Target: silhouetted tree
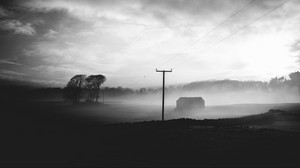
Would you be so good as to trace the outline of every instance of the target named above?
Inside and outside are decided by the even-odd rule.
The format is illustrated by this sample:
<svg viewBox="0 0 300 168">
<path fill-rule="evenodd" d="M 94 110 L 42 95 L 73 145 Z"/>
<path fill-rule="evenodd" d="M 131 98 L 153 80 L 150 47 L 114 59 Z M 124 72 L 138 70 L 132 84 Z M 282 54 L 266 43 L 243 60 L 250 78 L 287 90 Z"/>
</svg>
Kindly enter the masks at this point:
<svg viewBox="0 0 300 168">
<path fill-rule="evenodd" d="M 290 80 L 292 86 L 299 86 L 300 84 L 300 72 L 296 71 L 298 72 L 291 73 L 289 74 Z"/>
<path fill-rule="evenodd" d="M 140 88 L 140 91 L 139 89 L 138 94 L 143 95 L 145 95 L 147 92 L 146 88 Z"/>
<path fill-rule="evenodd" d="M 101 84 L 102 84 L 106 81 L 106 77 L 100 74 L 98 75 L 91 75 L 89 76 L 85 79 L 86 83 L 86 87 L 88 91 L 88 100 L 93 101 L 95 100 L 97 103 L 98 101 L 100 89 Z"/>
<path fill-rule="evenodd" d="M 269 87 L 272 89 L 278 89 L 280 86 L 280 78 L 276 77 L 275 78 L 271 78 L 269 83 Z"/>
<path fill-rule="evenodd" d="M 67 84 L 63 91 L 63 96 L 66 100 L 70 100 L 74 103 L 78 102 L 80 100 L 84 84 L 86 75 L 75 75 L 75 76 L 71 78 L 69 82 Z"/>
</svg>

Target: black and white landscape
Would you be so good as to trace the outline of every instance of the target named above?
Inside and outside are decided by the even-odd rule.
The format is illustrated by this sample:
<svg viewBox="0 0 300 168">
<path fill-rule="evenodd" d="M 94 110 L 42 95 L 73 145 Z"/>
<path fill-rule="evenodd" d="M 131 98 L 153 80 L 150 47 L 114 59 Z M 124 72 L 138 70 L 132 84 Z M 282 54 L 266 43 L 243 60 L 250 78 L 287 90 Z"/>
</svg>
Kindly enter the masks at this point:
<svg viewBox="0 0 300 168">
<path fill-rule="evenodd" d="M 0 167 L 181 167 L 300 167 L 300 74 L 299 70 L 300 46 L 300 1 L 292 0 L 111 0 L 0 0 Z"/>
</svg>

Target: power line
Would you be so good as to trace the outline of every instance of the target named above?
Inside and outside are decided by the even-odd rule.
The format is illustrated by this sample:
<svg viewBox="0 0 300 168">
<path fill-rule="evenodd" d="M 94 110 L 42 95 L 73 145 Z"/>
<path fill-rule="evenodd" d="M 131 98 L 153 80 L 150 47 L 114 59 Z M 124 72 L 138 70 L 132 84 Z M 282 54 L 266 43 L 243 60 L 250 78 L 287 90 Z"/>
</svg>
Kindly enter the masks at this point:
<svg viewBox="0 0 300 168">
<path fill-rule="evenodd" d="M 274 8 L 272 8 L 272 9 L 261 16 L 255 19 L 249 23 L 238 30 L 234 32 L 217 42 L 205 49 L 201 51 L 201 53 L 206 51 L 217 45 L 221 43 L 235 34 L 246 28 L 252 24 L 256 22 L 264 17 L 270 13 L 274 11 L 279 8 L 291 0 L 288 0 L 283 3 L 279 5 Z M 193 56 L 189 58 L 185 61 L 179 64 L 175 65 L 172 69 L 178 69 L 178 67 L 184 64 L 188 61 L 190 61 L 188 60 L 192 58 L 195 56 Z M 250 2 L 245 6 L 247 6 L 252 2 L 254 1 L 252 1 Z M 146 75 L 147 76 L 153 73 L 153 72 Z M 142 82 L 141 80 L 140 82 Z"/>
<path fill-rule="evenodd" d="M 272 12 L 279 8 L 291 0 L 288 0 L 283 3 L 277 6 L 259 17 L 255 19 L 246 25 L 242 27 L 236 31 L 230 34 L 219 41 L 215 43 L 207 48 L 199 52 L 202 53 L 221 43 L 232 36 L 244 29 L 248 27 L 252 24 L 256 22 Z M 181 63 L 174 66 L 173 69 L 176 69 L 174 68 L 180 66 L 184 64 L 192 58 L 196 56 L 191 56 L 193 57 L 190 57 L 185 61 Z"/>
<path fill-rule="evenodd" d="M 232 18 L 240 13 L 245 9 L 249 7 L 255 0 L 251 0 L 251 1 L 237 11 L 222 22 L 217 25 L 209 31 L 204 35 L 199 38 L 193 42 L 188 46 L 179 51 L 176 55 L 171 57 L 158 66 L 159 68 L 171 60 L 178 56 L 185 51 L 189 49 L 194 45 L 197 44 L 197 43 L 205 38 L 210 34 L 222 26 L 226 23 Z M 143 75 L 144 77 L 150 75 L 154 73 L 152 70 L 150 72 L 145 75 Z M 140 83 L 143 81 L 138 82 Z"/>
<path fill-rule="evenodd" d="M 219 28 L 226 23 L 232 18 L 240 13 L 249 6 L 250 6 L 251 3 L 255 1 L 256 0 L 253 0 L 251 1 L 247 4 L 241 8 L 236 12 L 230 16 L 225 20 L 213 28 L 204 35 L 193 42 L 188 46 L 181 50 L 174 56 L 172 56 L 172 57 L 168 59 L 159 66 L 160 67 L 164 65 L 166 63 L 178 56 L 186 50 L 191 48 L 194 45 L 205 38 L 210 34 Z"/>
</svg>

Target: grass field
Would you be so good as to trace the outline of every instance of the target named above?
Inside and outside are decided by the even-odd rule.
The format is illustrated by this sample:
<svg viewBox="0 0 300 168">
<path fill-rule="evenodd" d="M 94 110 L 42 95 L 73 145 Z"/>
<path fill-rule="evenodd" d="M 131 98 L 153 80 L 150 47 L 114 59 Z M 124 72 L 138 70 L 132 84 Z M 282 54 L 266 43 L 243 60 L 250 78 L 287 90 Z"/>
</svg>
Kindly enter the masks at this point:
<svg viewBox="0 0 300 168">
<path fill-rule="evenodd" d="M 251 104 L 216 106 L 207 107 L 205 112 L 183 115 L 173 111 L 174 107 L 166 107 L 166 121 L 161 123 L 161 112 L 160 106 L 135 105 L 123 104 L 80 104 L 74 105 L 64 102 L 19 102 L 2 104 L 3 109 L 1 113 L 1 152 L 0 166 L 28 166 L 32 167 L 51 166 L 80 166 L 84 167 L 97 166 L 192 166 L 299 166 L 300 143 L 299 114 L 300 104 Z M 177 119 L 179 118 L 192 118 L 190 119 Z"/>
</svg>

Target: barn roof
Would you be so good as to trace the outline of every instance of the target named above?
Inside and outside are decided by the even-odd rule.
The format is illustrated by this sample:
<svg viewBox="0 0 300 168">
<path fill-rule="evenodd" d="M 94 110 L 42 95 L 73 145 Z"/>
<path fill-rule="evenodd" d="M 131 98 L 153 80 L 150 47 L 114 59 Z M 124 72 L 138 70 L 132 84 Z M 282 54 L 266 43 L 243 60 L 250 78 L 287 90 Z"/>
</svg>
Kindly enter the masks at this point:
<svg viewBox="0 0 300 168">
<path fill-rule="evenodd" d="M 201 97 L 181 97 L 177 100 L 199 100 L 203 101 L 205 100 Z"/>
</svg>

